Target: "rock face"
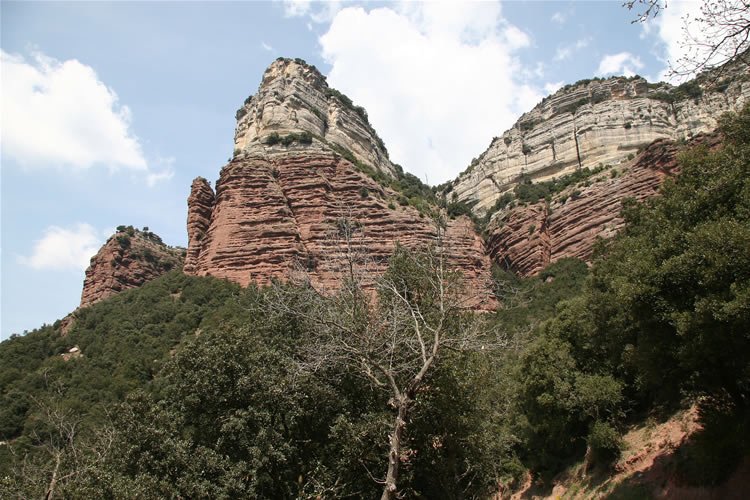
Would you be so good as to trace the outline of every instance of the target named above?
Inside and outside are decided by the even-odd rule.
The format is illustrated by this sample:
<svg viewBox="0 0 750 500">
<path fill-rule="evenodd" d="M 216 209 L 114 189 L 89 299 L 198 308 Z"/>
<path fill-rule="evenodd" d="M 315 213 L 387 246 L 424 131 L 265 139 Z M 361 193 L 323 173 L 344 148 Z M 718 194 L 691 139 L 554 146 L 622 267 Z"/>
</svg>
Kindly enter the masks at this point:
<svg viewBox="0 0 750 500">
<path fill-rule="evenodd" d="M 513 271 L 522 276 L 528 276 L 536 274 L 549 264 L 565 257 L 573 257 L 588 261 L 597 238 L 609 238 L 622 228 L 624 221 L 620 215 L 623 199 L 630 198 L 641 201 L 656 194 L 664 178 L 675 173 L 677 147 L 674 142 L 663 139 L 654 142 L 634 160 L 618 168 L 608 169 L 576 186 L 572 186 L 562 192 L 548 203 L 542 202 L 516 207 L 499 214 L 488 227 L 487 245 L 491 258 L 505 268 Z M 701 143 L 715 148 L 721 138 L 715 134 L 697 136 L 691 144 Z"/>
<path fill-rule="evenodd" d="M 714 131 L 719 116 L 725 112 L 739 110 L 750 98 L 749 68 L 739 63 L 732 63 L 721 69 L 721 76 L 714 79 L 710 73 L 677 88 L 664 84 L 650 84 L 640 77 L 630 78 L 616 77 L 605 80 L 586 80 L 566 87 L 546 98 L 532 110 L 521 117 L 512 128 L 493 140 L 488 149 L 450 185 L 458 200 L 474 204 L 473 211 L 482 216 L 503 193 L 510 190 L 523 178 L 542 181 L 585 167 L 593 168 L 599 165 L 618 165 L 640 149 L 658 139 L 686 140 L 699 133 Z"/>
<path fill-rule="evenodd" d="M 80 307 L 84 307 L 128 289 L 138 287 L 183 264 L 184 249 L 167 247 L 157 235 L 146 230 L 142 231 L 129 227 L 120 226 L 115 234 L 109 238 L 96 255 L 92 258 L 85 275 Z"/>
<path fill-rule="evenodd" d="M 185 273 L 190 274 L 194 272 L 196 263 L 198 259 L 201 246 L 201 241 L 205 236 L 208 230 L 215 200 L 215 195 L 208 181 L 201 177 L 197 177 L 192 183 L 190 195 L 188 199 L 187 231 L 188 235 L 188 250 L 185 257 L 184 268 Z"/>
<path fill-rule="evenodd" d="M 201 239 L 191 237 L 187 256 L 197 255 L 193 265 L 185 267 L 185 273 L 225 278 L 245 286 L 252 284 L 265 285 L 275 278 L 286 280 L 296 271 L 305 270 L 316 287 L 334 291 L 348 272 L 345 256 L 351 247 L 359 267 L 371 276 L 382 273 L 397 244 L 412 248 L 425 246 L 436 241 L 437 231 L 431 220 L 412 207 L 397 205 L 398 193 L 384 187 L 356 169 L 350 162 L 332 152 L 300 150 L 285 153 L 250 155 L 234 160 L 222 169 L 208 229 Z M 483 242 L 467 217 L 448 221 L 444 239 L 450 265 L 462 272 L 475 288 L 487 286 L 482 282 L 490 277 L 490 262 L 485 253 Z M 189 219 L 188 227 L 199 227 L 199 221 Z M 189 206 L 189 214 L 199 213 L 195 206 Z M 192 203 L 196 200 L 194 183 Z"/>
<path fill-rule="evenodd" d="M 356 159 L 392 176 L 395 172 L 383 142 L 369 124 L 366 111 L 361 107 L 354 105 L 350 99 L 327 85 L 325 77 L 313 66 L 307 65 L 303 60 L 279 58 L 266 69 L 258 93 L 249 97 L 237 112 L 234 154 L 235 158 L 247 151 L 251 151 L 259 144 L 273 142 L 276 133 L 280 141 L 292 134 L 308 133 L 319 142 L 350 151 Z"/>
<path fill-rule="evenodd" d="M 438 230 L 428 216 L 406 203 L 402 207 L 403 196 L 384 185 L 398 174 L 388 159 L 380 140 L 367 122 L 365 112 L 347 104 L 348 99 L 330 90 L 317 70 L 299 61 L 277 60 L 266 72 L 257 94 L 249 99 L 238 113 L 234 157 L 221 171 L 214 193 L 204 178 L 194 180 L 188 202 L 188 229 L 189 243 L 184 270 L 187 274 L 225 278 L 245 286 L 252 283 L 263 285 L 274 279 L 285 280 L 302 270 L 320 290 L 335 290 L 349 271 L 346 254 L 354 254 L 358 270 L 366 270 L 366 281 L 383 272 L 397 244 L 415 249 L 436 242 Z M 442 240 L 447 250 L 449 264 L 470 280 L 472 290 L 489 290 L 490 264 L 482 240 L 467 217 L 448 220 Z M 475 307 L 485 307 L 477 301 Z"/>
</svg>

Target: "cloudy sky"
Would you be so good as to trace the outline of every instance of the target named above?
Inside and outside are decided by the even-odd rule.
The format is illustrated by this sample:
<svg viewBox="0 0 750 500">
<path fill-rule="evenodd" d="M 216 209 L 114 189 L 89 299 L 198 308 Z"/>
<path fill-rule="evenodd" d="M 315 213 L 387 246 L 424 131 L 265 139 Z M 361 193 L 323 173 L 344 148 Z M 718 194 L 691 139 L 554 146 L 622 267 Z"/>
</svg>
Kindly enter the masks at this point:
<svg viewBox="0 0 750 500">
<path fill-rule="evenodd" d="M 664 79 L 667 62 L 678 57 L 681 17 L 695 11 L 698 5 L 673 1 L 648 27 L 629 23 L 636 16 L 617 1 L 589 2 L 373 3 L 247 2 L 165 2 L 67 3 L 5 2 L 0 3 L 0 49 L 1 212 L 0 338 L 55 321 L 77 307 L 87 261 L 118 225 L 148 226 L 170 245 L 186 245 L 186 200 L 192 178 L 201 175 L 213 181 L 232 151 L 235 110 L 257 89 L 264 68 L 278 56 L 303 58 L 326 74 L 329 82 L 368 110 L 371 121 L 386 143 L 393 160 L 432 185 L 453 178 L 524 112 L 562 85 L 593 76 L 642 74 L 651 80 Z"/>
</svg>

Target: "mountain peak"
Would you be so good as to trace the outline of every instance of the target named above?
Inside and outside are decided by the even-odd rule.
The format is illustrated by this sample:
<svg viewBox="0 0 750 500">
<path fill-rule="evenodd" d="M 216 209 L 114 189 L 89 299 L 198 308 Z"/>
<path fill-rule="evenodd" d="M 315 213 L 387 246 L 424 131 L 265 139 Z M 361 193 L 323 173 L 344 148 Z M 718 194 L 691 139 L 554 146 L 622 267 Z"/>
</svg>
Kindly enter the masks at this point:
<svg viewBox="0 0 750 500">
<path fill-rule="evenodd" d="M 325 78 L 316 67 L 300 59 L 278 58 L 267 68 L 256 94 L 249 97 L 236 114 L 237 122 L 235 134 L 234 158 L 258 153 L 265 155 L 284 152 L 290 148 L 305 148 L 333 150 L 351 161 L 366 164 L 390 176 L 395 176 L 395 169 L 389 158 L 384 144 L 369 122 L 367 112 L 345 95 L 329 86 Z"/>
</svg>

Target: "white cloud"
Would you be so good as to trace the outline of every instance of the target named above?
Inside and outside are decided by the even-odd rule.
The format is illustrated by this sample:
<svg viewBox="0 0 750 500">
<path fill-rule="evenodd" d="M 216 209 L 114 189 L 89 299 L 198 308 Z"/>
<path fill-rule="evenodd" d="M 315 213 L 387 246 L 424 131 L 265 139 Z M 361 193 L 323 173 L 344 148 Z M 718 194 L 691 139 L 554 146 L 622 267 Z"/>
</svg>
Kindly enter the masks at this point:
<svg viewBox="0 0 750 500">
<path fill-rule="evenodd" d="M 568 46 L 557 47 L 556 53 L 553 59 L 553 60 L 557 61 L 561 61 L 566 59 L 570 57 L 572 54 L 572 49 Z"/>
<path fill-rule="evenodd" d="M 284 12 L 286 17 L 293 17 L 304 16 L 309 12 L 310 8 L 311 0 L 284 0 L 283 2 Z"/>
<path fill-rule="evenodd" d="M 555 12 L 551 18 L 552 23 L 553 22 L 561 25 L 565 23 L 567 19 L 567 16 L 561 12 L 557 11 L 559 12 Z"/>
<path fill-rule="evenodd" d="M 452 178 L 485 149 L 493 136 L 510 127 L 520 113 L 534 105 L 541 97 L 541 92 L 518 81 L 525 73 L 513 52 L 530 44 L 529 35 L 504 20 L 499 3 L 478 2 L 474 3 L 404 3 L 366 10 L 360 7 L 348 7 L 337 13 L 327 31 L 320 39 L 324 59 L 332 66 L 327 81 L 365 107 L 374 126 L 384 139 L 393 159 L 421 178 L 435 184 Z"/>
<path fill-rule="evenodd" d="M 564 80 L 560 80 L 562 81 L 554 82 L 549 82 L 545 84 L 543 88 L 544 88 L 545 93 L 548 95 L 552 94 L 561 88 L 564 84 Z"/>
<path fill-rule="evenodd" d="M 84 223 L 78 223 L 72 228 L 64 228 L 56 226 L 51 226 L 46 229 L 42 238 L 35 242 L 31 255 L 18 257 L 18 262 L 36 270 L 85 270 L 89 263 L 90 259 L 100 248 L 102 241 L 98 232 L 91 225 Z"/>
<path fill-rule="evenodd" d="M 667 7 L 659 11 L 658 15 L 644 24 L 642 33 L 647 36 L 655 32 L 662 45 L 662 53 L 661 57 L 664 67 L 658 76 L 659 79 L 678 83 L 685 80 L 690 76 L 679 78 L 669 74 L 670 64 L 677 67 L 681 58 L 689 55 L 689 48 L 684 44 L 685 36 L 684 26 L 688 25 L 691 36 L 697 40 L 703 39 L 705 30 L 697 20 L 700 16 L 700 8 L 702 3 L 697 1 L 674 1 L 668 3 Z"/>
<path fill-rule="evenodd" d="M 296 17 L 309 16 L 311 20 L 317 23 L 326 23 L 332 21 L 336 14 L 342 7 L 342 2 L 337 0 L 330 0 L 317 2 L 313 2 L 309 0 L 283 0 L 284 11 L 285 17 Z M 308 24 L 308 29 L 311 29 L 311 25 Z"/>
<path fill-rule="evenodd" d="M 585 37 L 587 38 L 580 39 L 573 43 L 568 45 L 562 46 L 557 48 L 554 58 L 555 61 L 561 61 L 569 58 L 576 52 L 588 46 L 591 41 L 591 37 Z"/>
<path fill-rule="evenodd" d="M 174 167 L 175 159 L 172 157 L 164 158 L 158 157 L 154 163 L 158 166 L 159 170 L 151 170 L 146 176 L 146 183 L 149 188 L 154 187 L 157 183 L 170 180 L 174 177 L 175 171 Z"/>
<path fill-rule="evenodd" d="M 615 75 L 634 76 L 640 68 L 644 68 L 640 58 L 628 52 L 621 52 L 621 53 L 610 55 L 605 55 L 600 62 L 597 72 L 600 76 L 611 75 Z"/>
<path fill-rule="evenodd" d="M 2 71 L 2 154 L 13 158 L 23 165 L 49 167 L 69 166 L 78 169 L 85 169 L 100 164 L 115 170 L 120 167 L 144 171 L 148 168 L 137 137 L 130 130 L 131 114 L 128 107 L 119 104 L 116 93 L 99 80 L 94 70 L 74 59 L 61 62 L 39 53 L 34 54 L 29 62 L 21 56 L 0 51 L 0 64 Z"/>
<path fill-rule="evenodd" d="M 270 45 L 264 42 L 261 42 L 261 47 L 265 50 L 270 52 L 274 51 L 274 48 Z"/>
</svg>

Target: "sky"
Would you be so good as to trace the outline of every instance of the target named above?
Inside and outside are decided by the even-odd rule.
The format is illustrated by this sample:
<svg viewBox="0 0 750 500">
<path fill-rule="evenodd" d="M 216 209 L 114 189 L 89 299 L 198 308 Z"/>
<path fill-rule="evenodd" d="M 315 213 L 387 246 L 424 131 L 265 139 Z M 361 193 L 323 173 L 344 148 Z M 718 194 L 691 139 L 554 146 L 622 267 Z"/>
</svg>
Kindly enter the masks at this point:
<svg viewBox="0 0 750 500">
<path fill-rule="evenodd" d="M 392 160 L 432 185 L 454 178 L 524 112 L 565 84 L 590 77 L 639 74 L 653 81 L 666 79 L 668 63 L 679 58 L 682 17 L 696 12 L 699 4 L 674 1 L 647 25 L 630 23 L 636 16 L 617 1 L 581 2 L 329 2 L 281 1 L 267 2 L 0 2 L 0 339 L 53 322 L 77 308 L 87 262 L 119 225 L 147 226 L 171 246 L 186 246 L 186 202 L 192 179 L 199 175 L 214 181 L 233 151 L 234 115 L 247 96 L 255 93 L 265 68 L 278 56 L 302 58 L 321 69 L 332 85 L 366 108 L 372 124 L 387 145 Z"/>
</svg>

